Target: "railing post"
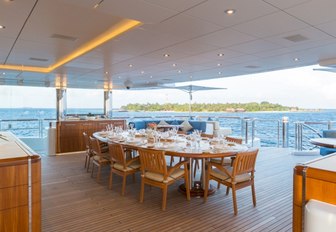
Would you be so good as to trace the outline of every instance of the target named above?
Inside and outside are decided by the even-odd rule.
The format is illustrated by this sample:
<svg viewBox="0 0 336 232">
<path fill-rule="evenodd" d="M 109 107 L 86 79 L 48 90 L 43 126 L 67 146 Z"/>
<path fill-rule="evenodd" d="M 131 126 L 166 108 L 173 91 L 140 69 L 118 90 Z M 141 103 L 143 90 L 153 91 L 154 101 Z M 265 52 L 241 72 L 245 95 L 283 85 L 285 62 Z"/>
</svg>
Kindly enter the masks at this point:
<svg viewBox="0 0 336 232">
<path fill-rule="evenodd" d="M 248 122 L 248 121 L 249 120 L 245 119 L 245 144 L 248 144 L 248 133 L 249 131 L 248 130 L 248 125 L 249 127 Z"/>
<path fill-rule="evenodd" d="M 42 138 L 43 136 L 43 119 L 39 119 L 39 138 Z"/>
<path fill-rule="evenodd" d="M 254 145 L 255 131 L 255 119 L 253 119 L 252 122 L 252 126 L 251 131 L 252 129 L 252 136 L 251 134 L 252 138 L 251 144 L 252 148 Z"/>
<path fill-rule="evenodd" d="M 278 119 L 277 124 L 277 147 L 281 146 L 280 145 L 280 122 Z"/>
<path fill-rule="evenodd" d="M 282 147 L 287 148 L 288 146 L 288 134 L 289 126 L 288 128 L 289 118 L 285 116 L 285 117 L 282 118 Z"/>
<path fill-rule="evenodd" d="M 328 130 L 332 129 L 332 121 L 328 121 Z"/>
<path fill-rule="evenodd" d="M 0 132 L 2 129 L 2 120 L 0 118 Z"/>
</svg>

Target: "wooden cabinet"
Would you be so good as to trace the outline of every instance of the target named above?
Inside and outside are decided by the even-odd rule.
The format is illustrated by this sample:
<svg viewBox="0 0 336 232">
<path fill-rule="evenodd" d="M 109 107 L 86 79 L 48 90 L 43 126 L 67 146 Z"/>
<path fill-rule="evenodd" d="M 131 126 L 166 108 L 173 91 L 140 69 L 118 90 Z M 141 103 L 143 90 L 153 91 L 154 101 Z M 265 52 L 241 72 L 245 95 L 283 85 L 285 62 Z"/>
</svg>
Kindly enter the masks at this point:
<svg viewBox="0 0 336 232">
<path fill-rule="evenodd" d="M 6 140 L 0 139 L 0 175 L 1 179 L 0 184 L 0 231 L 22 232 L 29 231 L 41 231 L 41 177 L 40 156 L 34 154 L 34 152 L 12 134 L 8 132 L 1 132 L 2 135 L 6 136 Z"/>
<path fill-rule="evenodd" d="M 85 150 L 85 146 L 83 138 L 83 132 L 86 132 L 90 136 L 95 132 L 100 131 L 106 129 L 107 125 L 111 125 L 114 127 L 121 127 L 124 129 L 126 125 L 126 121 L 121 119 L 115 120 L 90 120 L 68 121 L 61 121 L 57 122 L 57 153 L 63 153 L 70 152 L 81 151 Z"/>
<path fill-rule="evenodd" d="M 331 155 L 320 158 L 304 164 L 297 165 L 294 169 L 293 206 L 293 231 L 296 232 L 303 231 L 304 208 L 306 203 L 311 199 L 313 199 L 332 204 L 336 205 L 336 153 L 335 155 Z"/>
</svg>

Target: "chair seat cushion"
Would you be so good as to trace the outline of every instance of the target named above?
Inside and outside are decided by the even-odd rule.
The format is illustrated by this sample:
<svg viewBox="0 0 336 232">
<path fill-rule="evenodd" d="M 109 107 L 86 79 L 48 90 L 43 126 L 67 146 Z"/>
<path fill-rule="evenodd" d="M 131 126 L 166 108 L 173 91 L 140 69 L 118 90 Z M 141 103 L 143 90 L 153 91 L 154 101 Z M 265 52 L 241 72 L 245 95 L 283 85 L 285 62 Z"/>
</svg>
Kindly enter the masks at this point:
<svg viewBox="0 0 336 232">
<path fill-rule="evenodd" d="M 101 163 L 109 163 L 110 161 L 110 157 L 108 155 L 100 156 L 97 155 L 93 156 L 93 159 L 98 162 Z"/>
<path fill-rule="evenodd" d="M 161 174 L 148 171 L 145 174 L 145 178 L 146 178 L 159 182 L 165 183 L 173 181 L 175 179 L 177 179 L 184 175 L 184 170 L 182 169 L 177 169 L 168 177 L 166 181 L 164 180 L 164 176 Z"/>
<path fill-rule="evenodd" d="M 211 175 L 224 181 L 228 182 L 232 182 L 232 180 L 229 176 L 222 172 L 217 169 L 213 169 L 211 172 Z M 246 173 L 243 174 L 239 175 L 238 176 L 237 174 L 235 179 L 236 183 L 238 183 L 250 180 L 251 178 L 250 174 Z M 231 174 L 232 170 L 231 168 L 227 168 L 227 169 Z"/>
<path fill-rule="evenodd" d="M 122 164 L 116 163 L 113 164 L 113 168 L 114 168 L 121 171 L 130 171 L 135 170 L 140 168 L 140 163 L 137 159 L 137 161 L 135 161 L 128 166 L 127 166 L 125 170 L 124 167 Z"/>
</svg>

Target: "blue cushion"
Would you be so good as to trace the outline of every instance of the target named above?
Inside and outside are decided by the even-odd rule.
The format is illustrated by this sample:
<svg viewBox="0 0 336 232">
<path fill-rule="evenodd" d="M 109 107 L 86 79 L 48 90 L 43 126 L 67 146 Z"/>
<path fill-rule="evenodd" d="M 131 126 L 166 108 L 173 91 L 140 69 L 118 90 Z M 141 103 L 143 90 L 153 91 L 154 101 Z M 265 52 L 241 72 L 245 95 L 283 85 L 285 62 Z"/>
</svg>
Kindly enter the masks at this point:
<svg viewBox="0 0 336 232">
<path fill-rule="evenodd" d="M 192 120 L 194 121 L 189 121 L 189 122 L 192 126 L 194 130 L 196 129 L 198 130 L 202 130 L 200 131 L 205 132 L 206 128 L 206 122 L 204 121 L 196 121 Z"/>
<path fill-rule="evenodd" d="M 336 130 L 324 130 L 323 133 L 323 137 L 326 138 L 336 138 Z"/>
<path fill-rule="evenodd" d="M 320 150 L 320 155 L 321 155 L 323 156 L 328 155 L 332 153 L 336 152 L 336 148 L 331 148 L 321 147 Z"/>
<path fill-rule="evenodd" d="M 145 129 L 146 127 L 146 125 L 144 121 L 135 121 L 134 124 L 134 128 L 138 129 L 136 130 Z"/>
</svg>

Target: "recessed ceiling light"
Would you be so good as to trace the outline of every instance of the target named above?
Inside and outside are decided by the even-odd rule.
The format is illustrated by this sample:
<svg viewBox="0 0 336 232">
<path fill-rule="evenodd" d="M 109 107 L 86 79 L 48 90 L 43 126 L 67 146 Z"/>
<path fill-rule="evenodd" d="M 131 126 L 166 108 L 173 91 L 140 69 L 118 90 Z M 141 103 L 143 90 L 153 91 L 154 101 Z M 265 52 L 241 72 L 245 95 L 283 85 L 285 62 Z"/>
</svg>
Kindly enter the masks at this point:
<svg viewBox="0 0 336 232">
<path fill-rule="evenodd" d="M 144 74 L 146 72 L 142 71 L 141 70 L 141 74 Z"/>
<path fill-rule="evenodd" d="M 221 63 L 218 63 L 217 66 L 221 66 Z"/>
<path fill-rule="evenodd" d="M 165 57 L 169 57 L 171 55 L 167 54 L 162 55 Z"/>
<path fill-rule="evenodd" d="M 174 67 L 178 66 L 174 63 L 174 64 L 171 65 Z"/>
<path fill-rule="evenodd" d="M 232 15 L 237 11 L 234 9 L 227 9 L 226 11 L 225 9 L 225 13 L 228 15 Z"/>
<path fill-rule="evenodd" d="M 178 69 L 178 73 L 181 73 L 183 71 L 179 70 Z"/>
<path fill-rule="evenodd" d="M 130 68 L 134 66 L 131 64 L 128 65 Z"/>
<path fill-rule="evenodd" d="M 93 6 L 94 9 L 98 8 L 102 3 L 104 0 L 101 0 Z"/>
<path fill-rule="evenodd" d="M 108 71 L 106 71 L 105 74 L 108 74 Z"/>
<path fill-rule="evenodd" d="M 223 73 L 222 72 L 218 72 L 219 75 Z"/>
<path fill-rule="evenodd" d="M 192 79 L 192 76 L 190 76 L 190 79 Z"/>
<path fill-rule="evenodd" d="M 218 56 L 221 57 L 225 55 L 223 53 L 219 53 Z"/>
<path fill-rule="evenodd" d="M 118 79 L 121 79 L 121 76 L 118 76 Z"/>
<path fill-rule="evenodd" d="M 150 76 L 150 78 L 153 78 L 153 76 Z"/>
<path fill-rule="evenodd" d="M 5 75 L 7 73 L 4 72 L 1 74 Z"/>
<path fill-rule="evenodd" d="M 300 60 L 299 58 L 294 58 L 293 60 L 296 62 Z"/>
<path fill-rule="evenodd" d="M 0 29 L 5 29 L 6 27 L 4 25 L 0 25 Z"/>
</svg>

